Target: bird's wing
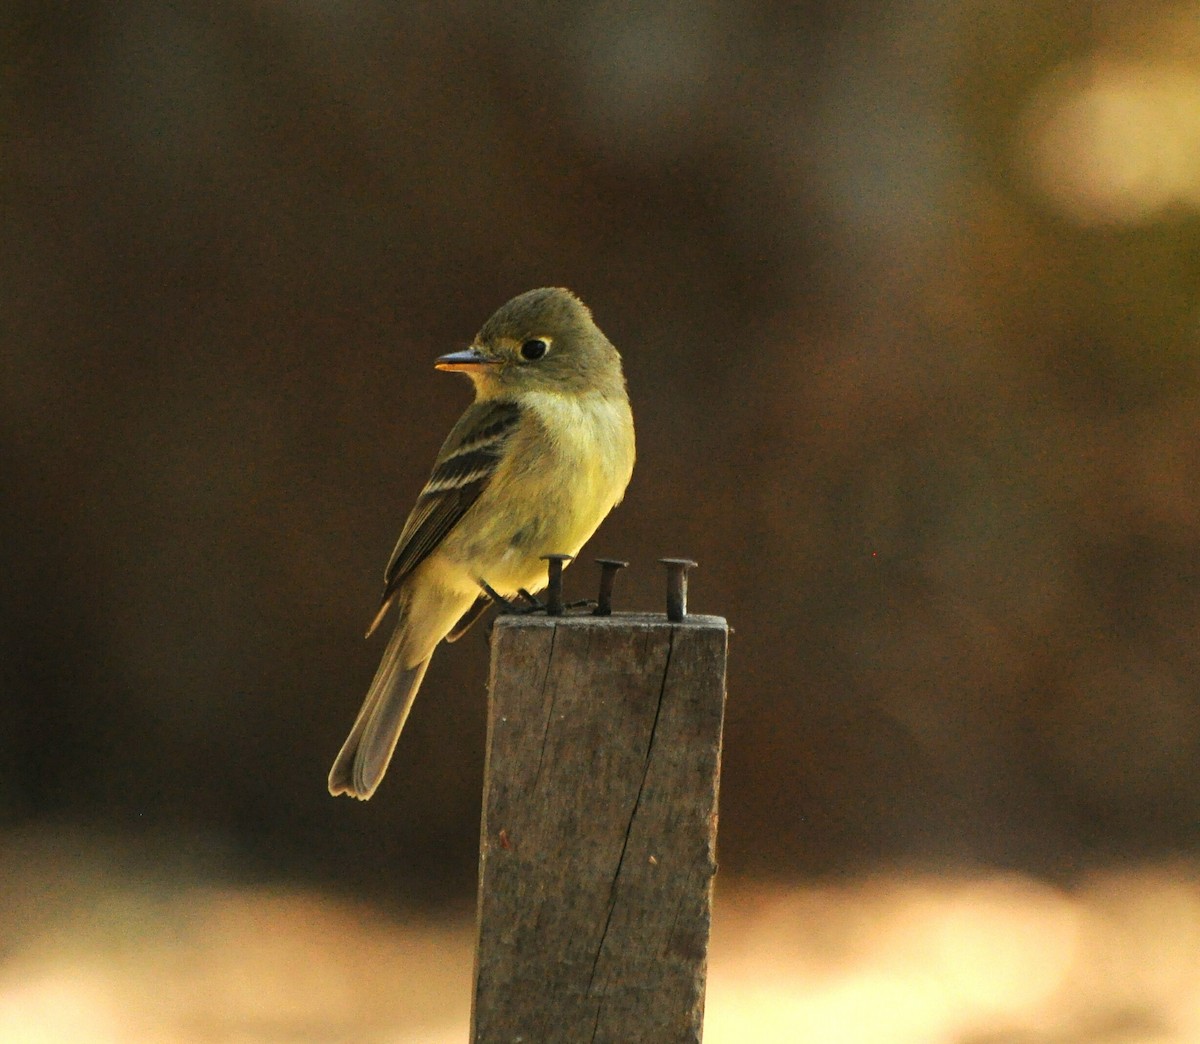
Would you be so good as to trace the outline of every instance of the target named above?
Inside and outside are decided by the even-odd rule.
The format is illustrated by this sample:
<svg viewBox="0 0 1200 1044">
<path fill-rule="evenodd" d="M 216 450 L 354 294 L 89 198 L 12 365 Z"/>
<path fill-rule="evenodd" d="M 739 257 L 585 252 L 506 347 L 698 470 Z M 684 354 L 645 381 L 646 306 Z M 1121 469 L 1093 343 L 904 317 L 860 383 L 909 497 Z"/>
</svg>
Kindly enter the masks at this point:
<svg viewBox="0 0 1200 1044">
<path fill-rule="evenodd" d="M 439 452 L 431 475 L 406 522 L 385 571 L 385 588 L 380 610 L 368 633 L 374 630 L 403 581 L 434 551 L 486 488 L 520 419 L 521 409 L 517 403 L 506 400 L 487 400 L 470 406 L 452 430 Z"/>
</svg>

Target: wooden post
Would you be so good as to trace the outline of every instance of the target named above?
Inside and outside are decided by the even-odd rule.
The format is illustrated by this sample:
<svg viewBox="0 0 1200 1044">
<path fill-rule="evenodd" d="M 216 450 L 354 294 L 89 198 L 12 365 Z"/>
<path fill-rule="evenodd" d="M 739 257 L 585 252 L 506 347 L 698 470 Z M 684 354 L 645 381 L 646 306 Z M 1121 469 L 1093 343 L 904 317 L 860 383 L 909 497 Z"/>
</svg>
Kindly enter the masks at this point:
<svg viewBox="0 0 1200 1044">
<path fill-rule="evenodd" d="M 673 624 L 661 616 L 622 614 L 611 616 L 500 616 L 493 630 L 487 756 L 482 820 L 476 964 L 472 1024 L 475 1044 L 555 1044 L 561 1042 L 680 1044 L 701 1040 L 715 847 L 728 628 L 723 618 L 695 615 Z"/>
</svg>

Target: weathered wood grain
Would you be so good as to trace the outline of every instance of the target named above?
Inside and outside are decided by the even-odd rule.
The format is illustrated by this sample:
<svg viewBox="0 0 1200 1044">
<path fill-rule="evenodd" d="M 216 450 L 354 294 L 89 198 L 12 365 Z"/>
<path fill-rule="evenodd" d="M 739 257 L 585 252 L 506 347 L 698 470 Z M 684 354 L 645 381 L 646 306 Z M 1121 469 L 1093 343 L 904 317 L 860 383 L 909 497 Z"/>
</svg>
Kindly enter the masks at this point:
<svg viewBox="0 0 1200 1044">
<path fill-rule="evenodd" d="M 608 617 L 500 617 L 493 631 L 487 761 L 482 825 L 473 1040 L 482 1044 L 592 1042 L 669 1044 L 700 1041 L 713 879 L 728 626 L 722 618 L 698 616 L 673 624 L 658 616 L 625 614 Z"/>
</svg>

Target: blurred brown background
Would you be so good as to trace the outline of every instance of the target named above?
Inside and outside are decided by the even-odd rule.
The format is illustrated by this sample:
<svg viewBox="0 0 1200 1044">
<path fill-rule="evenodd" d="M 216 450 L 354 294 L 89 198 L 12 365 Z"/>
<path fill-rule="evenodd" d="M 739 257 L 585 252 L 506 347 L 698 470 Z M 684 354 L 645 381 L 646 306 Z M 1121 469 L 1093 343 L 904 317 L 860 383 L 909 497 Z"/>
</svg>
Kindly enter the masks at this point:
<svg viewBox="0 0 1200 1044">
<path fill-rule="evenodd" d="M 726 879 L 803 884 L 916 866 L 936 874 L 1012 869 L 1065 887 L 1105 866 L 1195 856 L 1200 807 L 1200 613 L 1196 543 L 1200 492 L 1200 3 L 1145 0 L 1003 4 L 941 0 L 589 5 L 10 2 L 0 11 L 2 526 L 0 820 L 14 866 L 47 838 L 84 838 L 140 865 L 219 866 L 231 878 L 322 890 L 389 907 L 464 908 L 474 889 L 487 649 L 478 633 L 436 658 L 385 784 L 368 805 L 330 799 L 324 779 L 381 652 L 361 639 L 396 532 L 469 388 L 431 368 L 513 293 L 550 283 L 577 290 L 623 353 L 639 426 L 639 464 L 627 497 L 568 575 L 569 594 L 592 595 L 595 554 L 630 558 L 617 607 L 658 607 L 661 554 L 698 558 L 691 605 L 733 624 L 720 843 Z"/>
</svg>

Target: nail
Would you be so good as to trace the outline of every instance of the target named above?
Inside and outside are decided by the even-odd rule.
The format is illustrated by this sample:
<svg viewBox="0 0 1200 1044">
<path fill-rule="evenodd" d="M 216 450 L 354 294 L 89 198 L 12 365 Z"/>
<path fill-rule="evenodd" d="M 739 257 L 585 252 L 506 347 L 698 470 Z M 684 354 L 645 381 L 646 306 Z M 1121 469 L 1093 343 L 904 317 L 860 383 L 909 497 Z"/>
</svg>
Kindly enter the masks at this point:
<svg viewBox="0 0 1200 1044">
<path fill-rule="evenodd" d="M 548 561 L 548 579 L 546 605 L 547 615 L 558 616 L 563 614 L 563 598 L 562 575 L 564 565 L 572 560 L 573 556 L 565 554 L 551 554 L 541 556 L 542 560 Z"/>
<path fill-rule="evenodd" d="M 610 616 L 612 612 L 612 594 L 616 575 L 619 570 L 628 566 L 629 562 L 615 559 L 599 558 L 595 560 L 601 567 L 600 585 L 596 607 L 592 614 L 598 616 Z"/>
<path fill-rule="evenodd" d="M 687 614 L 687 571 L 697 565 L 695 561 L 688 559 L 664 558 L 659 560 L 667 569 L 668 588 L 667 593 L 667 616 L 670 621 L 677 622 L 683 621 Z"/>
</svg>

